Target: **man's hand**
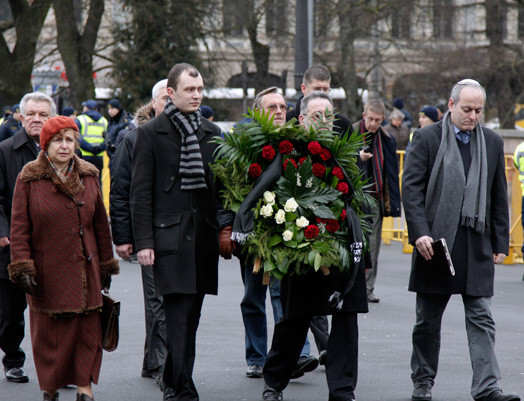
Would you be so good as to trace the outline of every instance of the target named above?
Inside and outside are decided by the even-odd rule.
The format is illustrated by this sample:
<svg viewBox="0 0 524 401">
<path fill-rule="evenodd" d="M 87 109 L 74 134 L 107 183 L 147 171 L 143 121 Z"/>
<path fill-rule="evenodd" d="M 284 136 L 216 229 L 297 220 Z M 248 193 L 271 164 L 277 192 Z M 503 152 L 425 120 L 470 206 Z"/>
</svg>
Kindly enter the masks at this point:
<svg viewBox="0 0 524 401">
<path fill-rule="evenodd" d="M 373 154 L 365 151 L 364 150 L 360 150 L 359 155 L 361 160 L 364 162 L 368 160 L 373 157 Z"/>
<path fill-rule="evenodd" d="M 119 257 L 123 258 L 121 259 L 126 259 L 130 257 L 130 255 L 133 251 L 133 247 L 132 244 L 123 244 L 121 245 L 117 245 L 116 247 L 116 251 Z"/>
<path fill-rule="evenodd" d="M 504 260 L 507 255 L 506 255 L 502 253 L 497 253 L 495 254 L 494 255 L 494 263 L 497 264 L 502 264 Z"/>
<path fill-rule="evenodd" d="M 432 247 L 431 242 L 433 242 L 432 238 L 428 236 L 423 236 L 419 238 L 415 241 L 415 243 L 416 247 L 421 256 L 426 260 L 430 260 L 434 253 Z"/>
<path fill-rule="evenodd" d="M 150 248 L 146 248 L 139 251 L 138 250 L 137 257 L 138 263 L 143 266 L 153 266 L 154 264 L 155 258 L 155 254 L 154 249 Z"/>
<path fill-rule="evenodd" d="M 4 247 L 10 245 L 10 242 L 8 237 L 3 237 L 1 238 L 0 239 L 0 247 Z"/>
<path fill-rule="evenodd" d="M 232 249 L 232 242 L 231 238 L 232 228 L 231 226 L 227 226 L 220 230 L 219 235 L 220 255 L 225 259 L 231 259 Z"/>
</svg>

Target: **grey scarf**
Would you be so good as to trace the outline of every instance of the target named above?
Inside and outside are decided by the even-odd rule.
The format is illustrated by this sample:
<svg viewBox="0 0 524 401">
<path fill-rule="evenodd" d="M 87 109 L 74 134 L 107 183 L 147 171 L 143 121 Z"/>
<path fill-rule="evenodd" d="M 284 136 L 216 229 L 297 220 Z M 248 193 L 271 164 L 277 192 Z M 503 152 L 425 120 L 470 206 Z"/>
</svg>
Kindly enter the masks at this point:
<svg viewBox="0 0 524 401">
<path fill-rule="evenodd" d="M 464 172 L 461 155 L 458 146 L 449 112 L 443 117 L 441 141 L 429 180 L 426 196 L 425 212 L 429 222 L 433 222 L 431 229 L 431 235 L 433 239 L 445 238 L 450 251 L 453 247 L 458 224 L 471 228 L 480 233 L 484 232 L 486 216 L 487 166 L 486 148 L 484 134 L 479 123 L 471 134 L 470 146 L 471 156 L 471 163 L 467 179 Z"/>
</svg>

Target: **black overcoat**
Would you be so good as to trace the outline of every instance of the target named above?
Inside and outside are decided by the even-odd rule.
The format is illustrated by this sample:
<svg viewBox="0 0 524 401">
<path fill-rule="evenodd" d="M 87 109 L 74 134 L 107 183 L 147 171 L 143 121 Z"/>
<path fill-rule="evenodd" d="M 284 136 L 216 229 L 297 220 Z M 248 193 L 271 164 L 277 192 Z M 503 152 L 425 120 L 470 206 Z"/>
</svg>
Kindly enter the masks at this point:
<svg viewBox="0 0 524 401">
<path fill-rule="evenodd" d="M 211 140 L 221 135 L 220 128 L 204 118 L 197 134 L 204 165 L 207 190 L 182 191 L 179 175 L 180 150 L 181 140 L 179 134 L 165 112 L 137 128 L 136 141 L 133 152 L 133 175 L 131 189 L 131 208 L 134 237 L 137 251 L 148 248 L 154 249 L 155 253 L 154 276 L 157 295 L 177 293 L 188 294 L 204 293 L 217 294 L 219 245 L 218 240 L 217 200 L 213 176 L 208 164 L 213 161 L 213 153 L 218 145 Z"/>
<path fill-rule="evenodd" d="M 503 140 L 499 135 L 483 126 L 487 155 L 487 175 L 486 224 L 484 233 L 480 234 L 464 227 L 459 227 L 452 252 L 452 259 L 456 273 L 454 277 L 432 280 L 422 266 L 416 259 L 416 247 L 413 256 L 409 287 L 409 291 L 442 294 L 466 294 L 472 296 L 493 296 L 494 269 L 493 254 L 498 253 L 508 254 L 509 246 L 509 218 Z M 425 212 L 425 206 L 427 186 L 440 144 L 442 135 L 442 121 L 415 131 L 404 169 L 402 190 L 404 207 L 408 229 L 410 243 L 413 244 L 419 238 L 426 235 L 431 236 L 432 221 L 428 221 Z M 461 161 L 455 168 L 464 169 Z"/>
<path fill-rule="evenodd" d="M 17 177 L 25 164 L 36 159 L 37 153 L 33 140 L 28 135 L 23 128 L 22 129 L 13 136 L 5 140 L 0 143 L 0 238 L 5 237 L 10 237 L 10 225 L 12 204 L 12 200 Z M 5 247 L 0 247 L 0 279 L 9 279 L 7 267 L 10 262 L 10 246 Z"/>
</svg>

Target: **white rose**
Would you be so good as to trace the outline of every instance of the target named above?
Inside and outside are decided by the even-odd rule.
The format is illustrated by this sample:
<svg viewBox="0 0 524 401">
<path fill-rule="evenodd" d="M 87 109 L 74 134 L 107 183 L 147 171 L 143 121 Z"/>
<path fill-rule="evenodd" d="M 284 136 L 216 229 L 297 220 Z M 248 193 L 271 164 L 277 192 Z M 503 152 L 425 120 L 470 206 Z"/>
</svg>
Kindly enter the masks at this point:
<svg viewBox="0 0 524 401">
<path fill-rule="evenodd" d="M 283 232 L 282 236 L 285 242 L 286 241 L 290 241 L 293 237 L 293 232 L 289 231 L 291 230 L 287 230 Z"/>
<path fill-rule="evenodd" d="M 275 219 L 277 223 L 278 224 L 283 224 L 285 221 L 285 214 L 284 210 L 280 209 L 276 212 Z"/>
<path fill-rule="evenodd" d="M 288 212 L 295 212 L 298 206 L 298 205 L 294 198 L 291 198 L 287 200 L 284 206 L 284 210 Z"/>
<path fill-rule="evenodd" d="M 296 224 L 298 228 L 303 228 L 308 226 L 309 224 L 309 220 L 303 216 L 296 220 Z"/>
<path fill-rule="evenodd" d="M 263 196 L 264 200 L 266 203 L 271 205 L 275 203 L 275 194 L 274 192 L 266 191 Z"/>
<path fill-rule="evenodd" d="M 273 210 L 272 205 L 267 204 L 267 205 L 261 207 L 260 212 L 261 215 L 265 217 L 269 217 L 272 216 L 273 212 Z"/>
</svg>

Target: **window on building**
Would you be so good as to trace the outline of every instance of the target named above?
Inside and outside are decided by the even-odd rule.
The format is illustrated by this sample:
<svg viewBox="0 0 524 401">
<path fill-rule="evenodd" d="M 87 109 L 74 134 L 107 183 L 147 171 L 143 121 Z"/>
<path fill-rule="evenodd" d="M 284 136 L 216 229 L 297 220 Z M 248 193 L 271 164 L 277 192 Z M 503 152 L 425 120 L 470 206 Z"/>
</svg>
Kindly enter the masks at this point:
<svg viewBox="0 0 524 401">
<path fill-rule="evenodd" d="M 452 28 L 453 24 L 454 10 L 452 0 L 433 0 L 433 36 L 436 38 L 452 38 Z"/>
<path fill-rule="evenodd" d="M 223 0 L 222 4 L 223 22 L 223 30 L 225 35 L 230 36 L 243 36 L 243 30 L 245 14 L 245 3 L 239 0 Z"/>
<path fill-rule="evenodd" d="M 391 35 L 393 38 L 404 39 L 409 39 L 411 35 L 411 27 L 410 16 L 412 12 L 412 2 L 410 1 L 408 2 L 398 2 L 392 10 L 391 15 Z"/>
<path fill-rule="evenodd" d="M 287 25 L 287 15 L 294 11 L 286 6 L 290 3 L 285 1 L 279 0 L 266 0 L 266 32 L 268 35 L 282 32 L 286 29 Z"/>
</svg>

